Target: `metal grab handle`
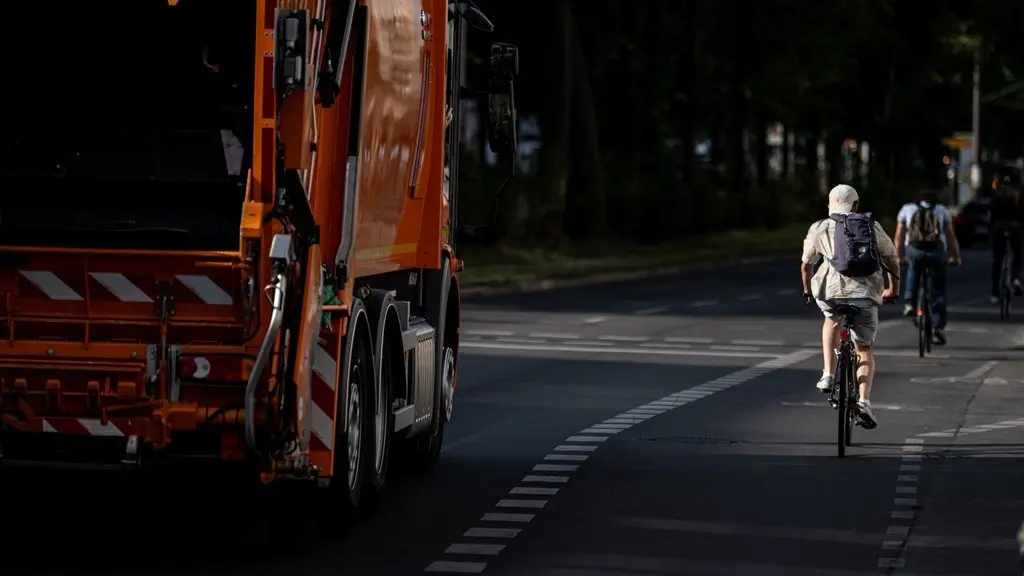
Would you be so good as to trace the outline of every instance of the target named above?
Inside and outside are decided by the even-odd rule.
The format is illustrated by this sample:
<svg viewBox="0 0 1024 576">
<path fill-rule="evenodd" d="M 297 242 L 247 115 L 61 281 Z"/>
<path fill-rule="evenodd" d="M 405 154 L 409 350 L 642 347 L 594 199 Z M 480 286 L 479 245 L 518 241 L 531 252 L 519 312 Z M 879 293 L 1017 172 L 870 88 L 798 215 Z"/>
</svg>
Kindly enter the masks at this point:
<svg viewBox="0 0 1024 576">
<path fill-rule="evenodd" d="M 255 395 L 263 370 L 270 358 L 275 340 L 283 322 L 283 310 L 288 283 L 287 277 L 280 273 L 275 276 L 275 280 L 267 286 L 267 290 L 274 289 L 274 295 L 272 301 L 272 313 L 269 327 L 259 350 L 251 373 L 245 389 L 245 397 L 244 401 L 245 413 L 244 429 L 246 445 L 253 453 L 259 454 L 256 444 L 255 422 L 256 400 Z"/>
</svg>

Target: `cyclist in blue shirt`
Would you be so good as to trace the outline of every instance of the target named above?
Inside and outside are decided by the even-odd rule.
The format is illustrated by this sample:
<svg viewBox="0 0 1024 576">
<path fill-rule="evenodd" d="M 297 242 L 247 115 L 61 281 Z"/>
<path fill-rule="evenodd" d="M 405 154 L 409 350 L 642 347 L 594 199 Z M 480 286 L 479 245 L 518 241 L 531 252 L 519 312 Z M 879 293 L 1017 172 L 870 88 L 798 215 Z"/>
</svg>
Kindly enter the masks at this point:
<svg viewBox="0 0 1024 576">
<path fill-rule="evenodd" d="M 992 290 L 990 299 L 991 303 L 998 303 L 999 299 L 1002 263 L 1006 250 L 1005 232 L 1009 234 L 1011 252 L 1012 256 L 1010 274 L 1015 296 L 1020 296 L 1023 292 L 1020 279 L 1022 262 L 1021 257 L 1022 233 L 1024 218 L 1024 211 L 1019 202 L 1009 177 L 1005 177 L 989 203 L 989 224 L 991 235 L 992 265 Z"/>
<path fill-rule="evenodd" d="M 903 313 L 907 316 L 914 315 L 916 308 L 916 296 L 921 266 L 927 264 L 931 270 L 932 284 L 933 344 L 944 345 L 946 341 L 945 329 L 947 321 L 946 294 L 946 264 L 958 264 L 961 259 L 960 248 L 953 229 L 953 219 L 945 206 L 938 203 L 936 193 L 926 191 L 921 194 L 919 201 L 903 205 L 897 216 L 897 227 L 894 240 L 900 259 L 908 263 L 904 293 L 905 305 Z"/>
</svg>

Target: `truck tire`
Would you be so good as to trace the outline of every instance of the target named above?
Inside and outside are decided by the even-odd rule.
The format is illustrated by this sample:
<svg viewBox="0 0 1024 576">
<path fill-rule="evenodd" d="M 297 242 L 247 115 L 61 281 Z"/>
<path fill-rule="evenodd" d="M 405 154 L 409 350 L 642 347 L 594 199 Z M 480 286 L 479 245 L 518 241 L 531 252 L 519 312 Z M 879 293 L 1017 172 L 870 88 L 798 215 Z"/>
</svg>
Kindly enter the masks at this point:
<svg viewBox="0 0 1024 576">
<path fill-rule="evenodd" d="M 413 470 L 417 472 L 428 472 L 439 460 L 443 443 L 444 430 L 445 426 L 443 392 L 446 384 L 445 379 L 446 375 L 445 362 L 446 354 L 453 357 L 453 353 L 445 341 L 448 294 L 451 286 L 451 274 L 450 261 L 447 254 L 443 254 L 441 269 L 428 275 L 426 289 L 428 306 L 426 318 L 435 328 L 435 374 L 433 396 L 433 414 L 430 427 L 427 432 L 413 438 L 412 462 Z"/>
<path fill-rule="evenodd" d="M 339 367 L 338 385 L 339 389 L 336 418 L 332 477 L 329 486 L 318 490 L 326 500 L 318 509 L 323 514 L 320 522 L 323 533 L 334 534 L 344 531 L 358 515 L 363 503 L 368 468 L 372 469 L 374 422 L 372 414 L 373 381 L 374 377 L 371 333 L 361 301 L 356 300 L 353 305 L 353 313 L 343 355 L 345 359 Z"/>
</svg>

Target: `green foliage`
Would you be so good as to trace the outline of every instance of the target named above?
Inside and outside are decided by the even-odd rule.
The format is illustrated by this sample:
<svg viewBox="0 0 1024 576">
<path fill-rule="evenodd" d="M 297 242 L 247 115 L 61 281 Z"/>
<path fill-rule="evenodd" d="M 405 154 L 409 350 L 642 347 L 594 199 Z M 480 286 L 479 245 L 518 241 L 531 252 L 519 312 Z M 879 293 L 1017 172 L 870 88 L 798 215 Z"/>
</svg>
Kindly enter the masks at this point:
<svg viewBox="0 0 1024 576">
<path fill-rule="evenodd" d="M 1019 41 L 1024 3 L 999 0 L 912 2 L 908 0 L 680 0 L 669 2 L 606 0 L 476 0 L 497 24 L 496 38 L 477 38 L 475 42 L 512 41 L 521 47 L 521 74 L 516 88 L 521 117 L 540 117 L 544 150 L 538 154 L 541 172 L 521 174 L 501 204 L 499 234 L 489 239 L 503 246 L 605 244 L 612 239 L 632 245 L 686 245 L 689 241 L 733 227 L 781 229 L 819 217 L 825 208 L 815 146 L 826 141 L 829 165 L 842 166 L 839 145 L 845 137 L 870 141 L 869 183 L 853 181 L 874 213 L 886 218 L 920 187 L 942 185 L 941 138 L 970 128 L 971 72 L 976 51 L 983 59 L 983 92 L 996 90 L 1024 76 L 1024 42 Z M 982 133 L 987 145 L 1015 156 L 1022 151 L 1021 111 L 984 109 Z M 498 176 L 472 163 L 464 163 L 462 218 L 466 223 L 488 220 L 491 204 L 482 191 L 496 186 Z M 799 138 L 794 155 L 803 160 L 779 177 L 769 170 L 762 134 L 775 121 Z M 689 148 L 699 140 L 711 141 L 711 159 L 699 159 Z M 841 171 L 833 167 L 826 178 L 825 190 L 838 182 Z M 572 76 L 568 91 L 557 79 Z M 560 111 L 571 110 L 568 124 Z"/>
</svg>

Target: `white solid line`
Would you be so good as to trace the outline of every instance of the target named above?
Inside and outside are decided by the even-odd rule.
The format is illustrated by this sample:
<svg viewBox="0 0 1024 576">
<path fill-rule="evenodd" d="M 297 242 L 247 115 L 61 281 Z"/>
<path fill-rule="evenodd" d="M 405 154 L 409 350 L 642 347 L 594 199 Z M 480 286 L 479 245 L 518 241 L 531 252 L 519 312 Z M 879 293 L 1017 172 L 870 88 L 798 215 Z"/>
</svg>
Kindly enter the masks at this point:
<svg viewBox="0 0 1024 576">
<path fill-rule="evenodd" d="M 562 484 L 567 483 L 570 477 L 566 476 L 536 475 L 526 475 L 521 481 L 525 483 L 533 482 L 538 483 L 547 483 Z"/>
<path fill-rule="evenodd" d="M 494 330 L 476 330 L 470 329 L 468 330 L 463 330 L 462 333 L 468 335 L 485 336 L 506 337 L 515 335 L 515 333 L 510 331 Z"/>
<path fill-rule="evenodd" d="M 559 452 L 592 452 L 596 450 L 599 446 L 591 445 L 559 445 L 554 448 L 554 451 Z"/>
<path fill-rule="evenodd" d="M 435 561 L 426 567 L 425 572 L 432 572 L 461 573 L 470 573 L 475 574 L 482 573 L 486 568 L 487 564 L 480 562 Z"/>
<path fill-rule="evenodd" d="M 608 319 L 604 316 L 595 316 L 593 317 L 584 318 L 583 321 L 586 324 L 592 324 L 604 322 Z"/>
<path fill-rule="evenodd" d="M 668 311 L 668 308 L 664 307 L 655 307 L 639 310 L 633 313 L 636 315 L 650 315 L 663 313 Z"/>
<path fill-rule="evenodd" d="M 615 347 L 609 346 L 601 351 L 606 352 L 626 354 L 699 357 L 757 358 L 773 359 L 781 357 L 781 354 L 756 352 L 741 352 L 710 350 L 686 350 L 651 348 L 638 348 Z M 467 342 L 462 344 L 462 348 L 498 349 L 528 351 L 563 352 L 574 352 L 592 354 L 598 351 L 594 349 L 581 346 L 554 344 L 537 345 L 506 343 Z M 877 356 L 881 351 L 876 351 Z M 934 354 L 932 358 L 938 358 Z"/>
<path fill-rule="evenodd" d="M 614 346 L 614 342 L 595 340 L 576 340 L 572 341 L 568 341 L 561 344 L 568 345 L 591 346 Z"/>
<path fill-rule="evenodd" d="M 572 340 L 579 339 L 580 335 L 575 334 L 555 333 L 539 332 L 534 333 L 529 333 L 527 337 L 533 338 L 553 340 Z"/>
<path fill-rule="evenodd" d="M 446 554 L 479 555 L 497 556 L 505 547 L 505 545 L 497 544 L 479 544 L 457 543 L 449 546 L 445 551 Z"/>
<path fill-rule="evenodd" d="M 701 301 L 698 301 L 690 303 L 690 307 L 700 307 L 713 306 L 719 304 L 718 300 L 705 300 Z"/>
<path fill-rule="evenodd" d="M 641 336 L 617 335 L 603 335 L 599 336 L 599 340 L 611 341 L 630 342 L 645 342 L 650 338 Z"/>
<path fill-rule="evenodd" d="M 713 343 L 714 339 L 709 338 L 691 337 L 669 337 L 665 339 L 666 342 L 675 343 L 707 344 Z"/>
<path fill-rule="evenodd" d="M 741 296 L 738 301 L 750 301 L 760 299 L 763 297 L 762 294 L 748 294 L 750 295 Z"/>
<path fill-rule="evenodd" d="M 630 428 L 633 424 L 618 424 L 614 423 L 610 424 L 606 423 L 597 423 L 586 429 L 589 430 L 595 430 L 593 429 L 612 431 L 619 431 Z"/>
<path fill-rule="evenodd" d="M 499 337 L 494 340 L 500 342 L 508 343 L 525 344 L 542 344 L 546 342 L 545 340 L 541 339 L 526 338 L 506 337 Z"/>
<path fill-rule="evenodd" d="M 745 346 L 717 345 L 713 345 L 709 348 L 712 350 L 718 350 L 738 352 L 755 352 L 761 349 L 757 347 Z"/>
<path fill-rule="evenodd" d="M 502 499 L 497 502 L 496 507 L 501 508 L 525 508 L 538 509 L 542 508 L 547 504 L 547 500 L 521 499 Z"/>
<path fill-rule="evenodd" d="M 737 339 L 730 342 L 730 343 L 735 345 L 754 346 L 781 346 L 785 343 L 780 340 L 765 340 L 743 339 Z"/>
<path fill-rule="evenodd" d="M 469 538 L 503 538 L 508 539 L 515 538 L 521 531 L 521 529 L 515 528 L 496 528 L 474 527 L 466 531 L 463 536 Z"/>
<path fill-rule="evenodd" d="M 566 442 L 603 442 L 608 439 L 608 436 L 570 436 L 565 439 Z"/>
<path fill-rule="evenodd" d="M 643 347 L 662 348 L 666 348 L 685 349 L 693 347 L 688 344 L 675 344 L 671 343 L 651 342 L 639 343 L 639 346 Z"/>
<path fill-rule="evenodd" d="M 499 513 L 486 513 L 481 519 L 481 521 L 490 522 L 501 522 L 524 523 L 530 522 L 535 516 L 534 514 Z"/>
<path fill-rule="evenodd" d="M 559 490 L 558 488 L 519 486 L 521 487 L 516 487 L 510 490 L 509 494 L 514 495 L 526 495 L 549 496 L 555 496 Z"/>
<path fill-rule="evenodd" d="M 566 465 L 544 464 L 537 464 L 532 469 L 533 471 L 540 472 L 575 472 L 579 467 L 578 465 Z"/>
<path fill-rule="evenodd" d="M 587 460 L 589 456 L 585 454 L 549 454 L 544 457 L 544 461 L 561 461 L 565 462 L 568 461 L 581 462 Z"/>
</svg>

